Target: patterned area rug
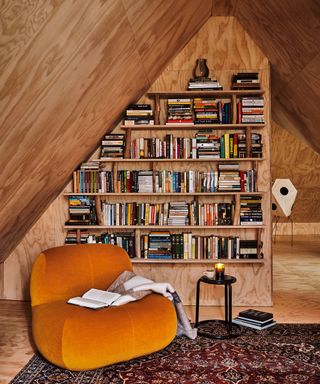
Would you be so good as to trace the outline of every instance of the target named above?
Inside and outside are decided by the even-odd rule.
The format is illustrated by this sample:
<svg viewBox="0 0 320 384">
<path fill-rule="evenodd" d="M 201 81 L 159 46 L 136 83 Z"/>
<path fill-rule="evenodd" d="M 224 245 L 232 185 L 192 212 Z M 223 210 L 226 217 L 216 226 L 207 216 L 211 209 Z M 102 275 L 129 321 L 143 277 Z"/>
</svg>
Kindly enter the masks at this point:
<svg viewBox="0 0 320 384">
<path fill-rule="evenodd" d="M 54 383 L 65 384 L 116 384 L 120 383 L 133 384 L 211 384 L 261 384 L 265 383 L 274 384 L 320 384 L 320 324 L 309 324 L 305 325 L 291 324 L 280 324 L 272 328 L 261 331 L 255 331 L 244 327 L 241 335 L 235 338 L 226 340 L 215 340 L 199 336 L 195 341 L 185 338 L 176 338 L 166 349 L 148 356 L 130 361 L 91 371 L 79 372 L 73 372 L 55 367 L 38 355 L 34 356 L 23 370 L 13 379 L 12 384 L 50 384 Z M 206 331 L 217 332 L 215 324 L 208 325 Z"/>
</svg>

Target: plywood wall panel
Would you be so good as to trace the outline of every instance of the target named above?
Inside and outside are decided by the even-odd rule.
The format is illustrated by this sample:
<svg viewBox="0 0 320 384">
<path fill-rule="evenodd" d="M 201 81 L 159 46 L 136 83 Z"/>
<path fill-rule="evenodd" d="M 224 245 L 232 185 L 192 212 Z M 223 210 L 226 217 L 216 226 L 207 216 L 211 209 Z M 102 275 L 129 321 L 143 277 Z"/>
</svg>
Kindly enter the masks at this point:
<svg viewBox="0 0 320 384">
<path fill-rule="evenodd" d="M 154 77 L 210 15 L 211 9 L 203 2 L 169 1 L 166 7 L 159 7 L 159 2 L 109 0 L 103 2 L 96 0 L 89 2 L 65 1 L 26 3 L 20 5 L 15 2 L 2 2 L 1 62 L 2 66 L 0 96 L 0 160 L 2 165 L 0 195 L 1 224 L 0 261 L 15 247 L 29 228 L 66 184 L 73 170 L 95 150 L 104 134 L 119 121 L 127 105 L 137 100 L 150 86 L 149 80 Z M 181 23 L 174 29 L 174 21 L 179 16 Z M 135 28 L 139 21 L 141 28 Z M 150 45 L 150 38 L 154 43 Z"/>
<path fill-rule="evenodd" d="M 269 83 L 269 65 L 259 49 L 256 49 L 250 38 L 244 32 L 240 25 L 231 18 L 214 18 L 206 23 L 202 31 L 197 34 L 195 41 L 191 40 L 172 63 L 164 70 L 162 74 L 154 83 L 151 88 L 161 90 L 178 90 L 185 89 L 187 82 L 191 75 L 196 56 L 191 53 L 193 48 L 197 48 L 196 55 L 202 56 L 206 55 L 211 70 L 216 72 L 218 77 L 228 89 L 230 85 L 230 77 L 234 70 L 247 68 L 247 64 L 250 69 L 259 69 L 264 86 L 268 89 Z M 18 278 L 22 282 L 15 286 L 11 285 L 7 279 L 4 290 L 6 296 L 11 298 L 26 297 L 27 275 L 23 275 L 18 263 L 22 259 L 21 266 L 25 263 L 26 271 L 30 269 L 31 262 L 37 253 L 39 249 L 57 245 L 55 241 L 47 241 L 37 237 L 30 232 L 30 238 L 24 238 L 23 247 L 16 250 L 5 263 L 6 275 L 13 281 Z M 239 271 L 239 288 L 244 295 L 242 299 L 238 293 L 235 297 L 239 303 L 258 302 L 260 297 L 260 304 L 270 302 L 270 259 L 271 251 L 270 247 L 266 245 L 267 268 L 262 269 L 266 275 L 262 276 L 254 269 L 260 267 L 242 267 L 243 275 Z M 205 266 L 187 267 L 181 265 L 169 268 L 135 265 L 137 271 L 141 270 L 150 271 L 151 275 L 159 279 L 172 281 L 178 288 L 186 302 L 193 302 L 194 298 L 195 282 L 201 274 Z M 63 209 L 59 202 L 55 209 L 64 211 L 53 220 L 48 210 L 41 219 L 44 224 L 44 228 L 36 227 L 41 232 L 53 226 L 61 245 L 65 234 L 61 223 L 63 215 L 67 214 L 67 209 Z M 252 287 L 243 289 L 241 287 L 246 284 L 244 276 L 251 277 L 253 273 L 258 273 L 260 279 L 267 279 L 266 283 L 261 286 L 254 282 Z M 246 47 L 245 52 L 251 51 L 252 58 L 246 58 L 244 53 L 238 56 L 239 46 Z M 211 39 L 219 37 L 215 45 L 216 51 L 211 47 Z M 210 293 L 204 295 L 204 299 L 208 304 L 211 299 Z M 268 187 L 268 172 L 264 180 L 264 186 Z M 236 269 L 228 266 L 230 273 L 236 273 Z M 33 246 L 32 238 L 36 239 L 37 246 Z M 268 147 L 268 136 L 264 144 Z M 179 71 L 179 65 L 184 67 Z M 268 91 L 265 97 L 269 97 Z M 267 111 L 267 119 L 270 112 Z M 61 168 L 58 163 L 57 169 Z M 224 68 L 222 62 L 226 63 Z M 28 253 L 28 257 L 24 256 Z"/>
<path fill-rule="evenodd" d="M 212 16 L 232 16 L 236 7 L 237 3 L 240 0 L 212 0 Z"/>
<path fill-rule="evenodd" d="M 319 206 L 320 196 L 319 188 L 320 182 L 320 155 L 309 147 L 306 143 L 279 126 L 273 122 L 272 127 L 272 162 L 271 167 L 272 179 L 281 178 L 289 178 L 293 183 L 298 191 L 296 201 L 292 213 L 292 218 L 295 223 L 315 223 L 320 222 L 320 204 Z"/>
<path fill-rule="evenodd" d="M 320 93 L 320 75 L 319 71 L 320 65 L 320 53 L 289 83 L 283 89 L 277 96 L 273 98 L 273 119 L 283 127 L 300 137 L 312 147 L 316 151 L 320 154 L 320 137 L 319 133 L 320 119 L 319 107 Z"/>
<path fill-rule="evenodd" d="M 0 291 L 2 299 L 20 299 L 29 300 L 29 282 L 32 265 L 37 255 L 46 249 L 62 245 L 64 242 L 65 234 L 63 230 L 63 226 L 68 216 L 68 208 L 67 199 L 61 195 L 53 202 L 42 216 L 31 228 L 21 242 L 2 265 L 2 276 L 0 268 L 0 280 L 3 284 L 2 292 Z"/>
<path fill-rule="evenodd" d="M 295 1 L 293 5 L 292 0 L 283 0 L 281 1 L 273 0 L 266 2 L 247 0 L 241 0 L 238 4 L 234 14 L 242 25 L 269 59 L 274 68 L 273 75 L 273 93 L 275 94 L 282 89 L 283 84 L 290 82 L 314 57 L 318 53 L 320 42 L 320 21 L 319 17 L 320 11 L 320 5 L 318 1 L 314 0 L 305 1 L 301 0 Z"/>
<path fill-rule="evenodd" d="M 167 57 L 173 58 L 180 50 L 200 28 L 203 24 L 211 15 L 211 0 L 192 1 L 188 2 L 184 0 L 167 0 L 162 2 L 159 7 L 159 0 L 124 0 L 123 3 L 127 13 L 129 22 L 134 33 L 138 51 L 141 57 L 146 74 L 151 83 L 159 74 L 159 69 L 163 70 L 168 63 Z"/>
</svg>

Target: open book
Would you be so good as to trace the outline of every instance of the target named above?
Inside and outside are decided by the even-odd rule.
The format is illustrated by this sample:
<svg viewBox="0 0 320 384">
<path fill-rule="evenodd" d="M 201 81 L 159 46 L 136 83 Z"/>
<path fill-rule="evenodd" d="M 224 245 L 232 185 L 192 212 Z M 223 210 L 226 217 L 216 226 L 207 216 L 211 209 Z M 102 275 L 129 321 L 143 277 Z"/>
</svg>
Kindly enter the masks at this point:
<svg viewBox="0 0 320 384">
<path fill-rule="evenodd" d="M 74 297 L 69 299 L 68 303 L 94 309 L 97 309 L 110 306 L 116 306 L 125 304 L 132 301 L 137 300 L 133 296 L 127 295 L 122 295 L 118 293 L 101 290 L 92 288 L 80 297 Z"/>
</svg>

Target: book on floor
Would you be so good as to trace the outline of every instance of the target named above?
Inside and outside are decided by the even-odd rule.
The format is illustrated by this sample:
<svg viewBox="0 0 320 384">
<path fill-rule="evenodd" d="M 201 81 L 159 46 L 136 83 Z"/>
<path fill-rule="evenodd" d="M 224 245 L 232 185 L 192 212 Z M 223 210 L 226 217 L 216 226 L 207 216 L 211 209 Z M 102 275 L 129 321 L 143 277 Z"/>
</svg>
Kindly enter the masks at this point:
<svg viewBox="0 0 320 384">
<path fill-rule="evenodd" d="M 235 324 L 236 324 L 250 328 L 257 330 L 263 330 L 274 326 L 275 324 L 276 326 L 276 322 L 272 319 L 264 323 L 260 324 L 257 322 L 241 319 L 238 317 L 237 317 L 231 321 Z"/>
<path fill-rule="evenodd" d="M 273 314 L 268 312 L 260 311 L 252 309 L 247 309 L 249 310 L 240 311 L 238 317 L 240 317 L 246 319 L 254 320 L 262 322 L 268 320 L 273 319 Z"/>
<path fill-rule="evenodd" d="M 74 297 L 69 299 L 67 303 L 76 305 L 93 309 L 97 309 L 110 306 L 117 306 L 125 304 L 132 301 L 136 300 L 135 298 L 129 295 L 123 295 L 113 292 L 106 291 L 98 289 L 92 288 L 86 292 L 80 297 Z"/>
</svg>

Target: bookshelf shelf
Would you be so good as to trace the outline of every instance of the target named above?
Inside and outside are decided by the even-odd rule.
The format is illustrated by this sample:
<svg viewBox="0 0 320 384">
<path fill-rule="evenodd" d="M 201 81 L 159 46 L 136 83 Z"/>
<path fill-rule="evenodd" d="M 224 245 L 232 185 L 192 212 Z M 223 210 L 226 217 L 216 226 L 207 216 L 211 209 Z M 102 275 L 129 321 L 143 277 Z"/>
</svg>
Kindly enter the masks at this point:
<svg viewBox="0 0 320 384">
<path fill-rule="evenodd" d="M 168 98 L 173 98 L 175 97 L 180 98 L 184 97 L 188 98 L 199 97 L 226 97 L 234 95 L 237 96 L 262 95 L 265 93 L 264 90 L 222 90 L 200 91 L 201 90 L 195 91 L 187 91 L 183 90 L 181 91 L 162 91 L 148 92 L 147 95 L 151 97 Z"/>
<path fill-rule="evenodd" d="M 115 158 L 101 158 L 94 161 L 105 163 L 126 163 L 149 162 L 173 162 L 178 163 L 187 162 L 191 162 L 197 163 L 202 162 L 234 162 L 232 163 L 239 162 L 252 162 L 256 161 L 261 162 L 265 160 L 264 158 L 217 158 L 213 159 L 209 158 L 201 159 L 196 158 L 180 159 L 174 159 L 152 158 L 135 159 L 123 158 L 117 159 Z"/>
<path fill-rule="evenodd" d="M 236 196 L 247 195 L 256 196 L 263 195 L 267 192 L 154 192 L 150 193 L 140 192 L 125 192 L 103 193 L 98 193 L 76 192 L 65 192 L 63 196 L 75 196 L 79 195 L 98 196 L 130 196 L 134 197 L 141 196 L 195 196 Z"/>
<path fill-rule="evenodd" d="M 255 229 L 262 229 L 266 228 L 266 225 L 217 225 L 213 226 L 197 225 L 190 226 L 166 225 L 119 225 L 121 226 L 111 225 L 107 226 L 103 225 L 67 225 L 63 227 L 66 229 L 93 229 L 97 230 L 99 229 L 104 230 L 106 229 L 115 231 L 126 230 L 135 230 L 139 229 L 139 230 L 143 229 L 148 230 L 184 230 L 188 231 L 193 230 L 206 230 L 204 229 L 211 230 L 225 230 L 236 229 L 240 230 Z"/>
<path fill-rule="evenodd" d="M 170 260 L 160 259 L 154 260 L 152 259 L 134 258 L 130 260 L 134 264 L 157 264 L 161 263 L 166 264 L 208 264 L 212 265 L 220 260 L 221 262 L 221 259 L 202 259 L 204 260 L 198 259 L 197 260 L 191 259 L 168 259 Z M 228 264 L 260 264 L 260 265 L 264 264 L 264 259 L 223 259 L 223 263 Z"/>
<path fill-rule="evenodd" d="M 134 126 L 126 125 L 121 125 L 120 128 L 124 130 L 147 131 L 158 131 L 159 129 L 170 130 L 192 130 L 196 131 L 201 129 L 228 130 L 243 130 L 247 128 L 261 129 L 265 127 L 265 124 L 240 124 L 234 123 L 236 124 L 205 124 L 185 125 L 181 124 L 181 125 L 177 124 L 153 125 L 132 125 Z"/>
</svg>

